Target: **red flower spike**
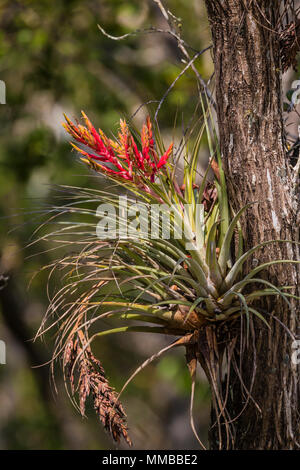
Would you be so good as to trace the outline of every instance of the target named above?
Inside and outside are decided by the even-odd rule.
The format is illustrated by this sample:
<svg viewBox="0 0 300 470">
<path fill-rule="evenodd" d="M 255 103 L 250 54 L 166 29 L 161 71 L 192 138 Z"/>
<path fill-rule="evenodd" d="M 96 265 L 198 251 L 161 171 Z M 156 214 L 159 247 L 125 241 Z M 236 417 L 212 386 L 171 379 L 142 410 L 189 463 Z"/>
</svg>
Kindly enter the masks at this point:
<svg viewBox="0 0 300 470">
<path fill-rule="evenodd" d="M 159 161 L 158 160 L 157 169 L 158 169 L 165 165 L 168 159 L 172 152 L 173 148 L 173 143 L 171 143 L 169 147 L 162 157 L 161 157 Z"/>
<path fill-rule="evenodd" d="M 108 138 L 101 129 L 96 130 L 84 112 L 82 111 L 85 126 L 79 124 L 75 125 L 66 115 L 65 117 L 66 121 L 63 125 L 67 132 L 78 142 L 93 150 L 96 153 L 91 153 L 80 148 L 72 142 L 72 146 L 84 157 L 81 160 L 96 171 L 101 172 L 109 176 L 123 180 L 129 181 L 141 188 L 147 189 L 147 184 L 145 180 L 154 181 L 156 173 L 165 166 L 172 152 L 173 146 L 173 142 L 165 152 L 159 159 L 155 150 L 150 117 L 148 116 L 146 122 L 143 126 L 141 134 L 141 140 L 142 148 L 140 152 L 125 120 L 120 120 L 120 130 L 118 134 L 119 141 L 115 141 Z"/>
</svg>

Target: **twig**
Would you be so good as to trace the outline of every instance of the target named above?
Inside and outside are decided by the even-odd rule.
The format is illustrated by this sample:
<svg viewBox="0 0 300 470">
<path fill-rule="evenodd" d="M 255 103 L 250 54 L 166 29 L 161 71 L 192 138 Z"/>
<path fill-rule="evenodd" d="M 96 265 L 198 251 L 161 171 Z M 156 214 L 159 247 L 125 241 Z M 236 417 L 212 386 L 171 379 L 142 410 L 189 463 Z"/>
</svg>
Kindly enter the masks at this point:
<svg viewBox="0 0 300 470">
<path fill-rule="evenodd" d="M 178 47 L 188 62 L 188 66 L 184 69 L 183 73 L 190 67 L 191 67 L 197 78 L 199 84 L 205 92 L 209 100 L 216 110 L 216 104 L 210 91 L 205 81 L 201 76 L 194 64 L 195 59 L 212 47 L 211 45 L 200 51 L 194 49 L 183 40 L 177 26 L 178 21 L 175 15 L 171 12 L 166 10 L 160 0 L 152 0 L 157 6 L 168 23 L 170 29 L 168 30 L 160 29 L 152 27 L 145 29 L 136 29 L 135 31 L 119 36 L 113 36 L 108 33 L 98 24 L 98 27 L 102 34 L 112 40 L 119 41 L 138 34 L 161 33 L 171 35 L 176 40 Z M 197 54 L 192 58 L 186 49 L 190 49 Z M 166 93 L 166 96 L 173 87 L 177 79 L 183 74 L 180 74 Z"/>
<path fill-rule="evenodd" d="M 208 46 L 207 48 L 201 51 L 194 55 L 194 56 L 188 63 L 185 67 L 176 78 L 172 83 L 168 89 L 164 94 L 162 98 L 159 103 L 159 104 L 155 113 L 155 119 L 157 122 L 157 116 L 160 109 L 163 103 L 170 92 L 175 85 L 178 80 L 188 69 L 188 68 L 192 67 L 192 66 L 195 61 L 200 55 L 211 47 L 212 46 Z"/>
<path fill-rule="evenodd" d="M 155 3 L 156 3 L 158 7 L 161 11 L 166 20 L 169 22 L 169 17 L 167 12 L 162 4 L 160 0 L 153 0 L 154 2 Z"/>
<path fill-rule="evenodd" d="M 148 106 L 149 104 L 158 103 L 160 102 L 157 100 L 151 100 L 145 103 L 142 103 L 130 117 L 130 120 L 132 120 L 144 106 Z"/>
<path fill-rule="evenodd" d="M 152 26 L 148 28 L 142 29 L 137 29 L 131 32 L 118 36 L 113 36 L 106 32 L 103 28 L 103 27 L 98 24 L 97 26 L 103 35 L 108 38 L 115 41 L 121 41 L 130 37 L 135 36 L 139 34 L 151 34 L 155 33 L 162 34 L 166 34 L 171 36 L 178 41 L 179 40 L 189 49 L 196 53 L 199 51 L 188 44 L 175 33 L 172 31 L 154 27 Z"/>
<path fill-rule="evenodd" d="M 178 47 L 188 61 L 191 61 L 191 58 L 185 46 L 185 44 L 181 37 L 181 35 L 178 31 L 178 25 L 177 27 L 178 20 L 174 14 L 170 10 L 166 11 L 160 0 L 152 0 L 158 7 L 167 21 L 170 28 L 170 31 L 176 39 Z M 196 76 L 199 83 L 204 90 L 210 101 L 215 110 L 216 108 L 216 104 L 209 89 L 208 89 L 207 85 L 192 62 L 190 65 L 192 69 Z M 213 46 L 208 46 L 210 47 L 205 48 L 201 53 L 205 52 Z"/>
</svg>

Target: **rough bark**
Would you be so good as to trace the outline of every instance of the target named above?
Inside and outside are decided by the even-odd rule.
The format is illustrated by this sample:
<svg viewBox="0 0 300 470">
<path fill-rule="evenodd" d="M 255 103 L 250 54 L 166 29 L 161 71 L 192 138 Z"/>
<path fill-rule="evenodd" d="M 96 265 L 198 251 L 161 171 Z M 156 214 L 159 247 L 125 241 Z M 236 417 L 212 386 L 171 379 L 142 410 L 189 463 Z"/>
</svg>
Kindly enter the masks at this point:
<svg viewBox="0 0 300 470">
<path fill-rule="evenodd" d="M 247 247 L 271 239 L 289 239 L 298 240 L 297 219 L 298 208 L 293 173 L 287 161 L 284 145 L 284 130 L 282 114 L 280 53 L 277 26 L 279 2 L 272 0 L 205 0 L 213 38 L 217 111 L 220 141 L 230 196 L 234 209 L 240 208 L 249 202 L 258 201 L 247 213 L 243 220 L 243 229 Z M 249 344 L 249 351 L 241 363 L 243 378 L 249 389 L 253 370 L 253 361 L 256 353 L 256 373 L 252 395 L 258 406 L 251 399 L 246 409 L 235 422 L 235 449 L 293 449 L 299 447 L 299 387 L 297 366 L 291 363 L 291 339 L 280 323 L 273 318 L 270 331 L 259 321 L 254 320 L 255 346 Z M 259 306 L 288 326 L 293 334 L 297 334 L 297 322 L 299 314 L 299 304 L 293 303 L 292 310 L 278 297 Z M 284 264 L 281 268 L 271 269 L 268 279 L 276 285 L 299 285 L 299 268 Z M 296 247 L 278 244 L 263 250 L 257 256 L 260 262 L 276 259 L 297 258 Z M 231 369 L 231 393 L 228 408 L 233 418 L 243 407 L 245 396 L 235 372 Z M 211 432 L 211 448 L 218 448 L 217 436 Z"/>
</svg>

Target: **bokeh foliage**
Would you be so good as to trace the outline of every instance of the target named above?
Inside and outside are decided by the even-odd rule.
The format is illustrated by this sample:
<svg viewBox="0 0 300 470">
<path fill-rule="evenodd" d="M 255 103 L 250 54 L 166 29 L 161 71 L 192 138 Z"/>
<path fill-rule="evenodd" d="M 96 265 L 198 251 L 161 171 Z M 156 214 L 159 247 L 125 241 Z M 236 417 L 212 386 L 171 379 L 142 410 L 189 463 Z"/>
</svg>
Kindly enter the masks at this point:
<svg viewBox="0 0 300 470">
<path fill-rule="evenodd" d="M 142 103 L 160 100 L 183 67 L 182 56 L 174 40 L 166 34 L 151 33 L 134 35 L 123 41 L 114 41 L 102 35 L 97 27 L 98 22 L 109 33 L 116 36 L 152 26 L 163 29 L 168 27 L 152 1 L 71 0 L 60 2 L 33 0 L 2 0 L 0 7 L 0 79 L 6 83 L 6 105 L 0 105 L 1 136 L 0 157 L 0 213 L 1 271 L 10 273 L 10 280 L 0 301 L 0 337 L 8 344 L 8 364 L 0 367 L 0 448 L 105 448 L 112 445 L 94 419 L 83 421 L 68 404 L 61 383 L 59 397 L 54 399 L 49 385 L 47 368 L 31 369 L 33 365 L 47 361 L 51 355 L 46 346 L 26 342 L 33 336 L 47 305 L 46 272 L 34 279 L 28 292 L 27 287 L 31 274 L 51 261 L 53 254 L 46 245 L 38 248 L 43 252 L 35 256 L 38 250 L 35 245 L 23 250 L 41 219 L 36 211 L 63 200 L 63 193 L 53 191 L 51 184 L 65 184 L 100 188 L 104 181 L 90 176 L 90 172 L 79 163 L 60 124 L 63 111 L 72 117 L 78 116 L 82 108 L 105 132 L 116 131 L 119 117 L 132 115 Z M 137 447 L 159 448 L 196 447 L 188 424 L 188 374 L 181 359 L 173 353 L 157 366 L 152 366 L 141 374 L 127 390 L 125 405 L 130 411 L 133 436 Z M 138 364 L 162 345 L 148 337 L 141 344 L 119 337 L 100 344 L 98 353 L 110 372 L 112 382 L 119 390 L 130 373 L 133 360 Z M 159 121 L 163 133 L 170 133 L 176 116 L 179 126 L 191 117 L 197 98 L 197 88 L 192 72 L 188 71 L 177 83 L 160 110 Z M 210 40 L 203 4 L 199 1 L 169 0 L 167 5 L 181 20 L 184 39 L 198 51 L 208 45 Z M 204 381 L 200 384 L 199 396 L 204 397 L 195 410 L 205 430 L 208 417 L 207 387 Z M 197 61 L 197 68 L 204 78 L 209 78 L 213 67 L 208 53 Z M 146 114 L 144 106 L 135 117 L 135 123 L 140 124 Z M 153 111 L 158 103 L 151 103 L 150 107 Z"/>
</svg>

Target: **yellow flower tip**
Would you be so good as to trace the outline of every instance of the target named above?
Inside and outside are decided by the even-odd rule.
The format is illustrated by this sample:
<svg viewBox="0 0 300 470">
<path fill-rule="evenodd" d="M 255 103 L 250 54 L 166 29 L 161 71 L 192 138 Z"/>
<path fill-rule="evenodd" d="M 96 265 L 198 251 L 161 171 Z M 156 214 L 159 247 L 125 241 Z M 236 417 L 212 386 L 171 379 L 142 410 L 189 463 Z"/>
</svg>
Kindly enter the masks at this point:
<svg viewBox="0 0 300 470">
<path fill-rule="evenodd" d="M 86 152 L 80 148 L 75 144 L 72 142 L 70 142 L 71 145 L 75 150 L 84 155 L 87 155 L 87 152 Z"/>
<path fill-rule="evenodd" d="M 146 120 L 146 124 L 148 128 L 152 128 L 152 124 L 151 120 L 150 115 L 147 115 Z"/>
<path fill-rule="evenodd" d="M 124 134 L 122 135 L 128 134 L 129 131 L 128 126 L 125 120 L 124 119 L 120 119 L 120 124 L 121 134 Z"/>
<path fill-rule="evenodd" d="M 66 121 L 69 125 L 73 125 L 72 121 L 71 121 L 65 113 L 63 113 L 63 115 Z"/>
<path fill-rule="evenodd" d="M 83 110 L 81 110 L 81 114 L 89 130 L 91 130 L 93 126 L 91 122 Z"/>
<path fill-rule="evenodd" d="M 81 110 L 81 114 L 83 118 L 86 122 L 90 120 L 89 119 L 83 110 Z"/>
</svg>

